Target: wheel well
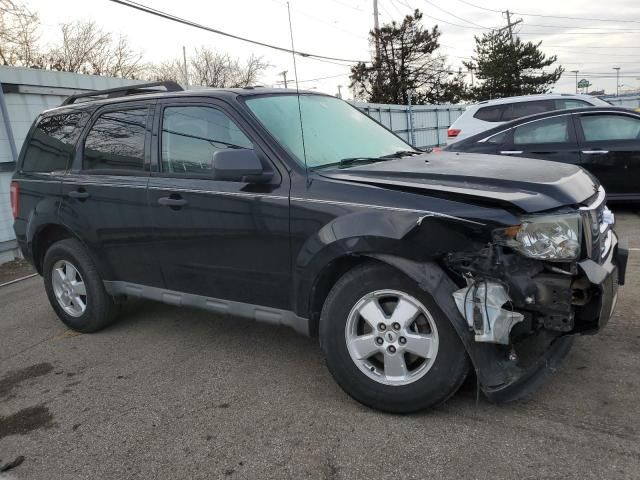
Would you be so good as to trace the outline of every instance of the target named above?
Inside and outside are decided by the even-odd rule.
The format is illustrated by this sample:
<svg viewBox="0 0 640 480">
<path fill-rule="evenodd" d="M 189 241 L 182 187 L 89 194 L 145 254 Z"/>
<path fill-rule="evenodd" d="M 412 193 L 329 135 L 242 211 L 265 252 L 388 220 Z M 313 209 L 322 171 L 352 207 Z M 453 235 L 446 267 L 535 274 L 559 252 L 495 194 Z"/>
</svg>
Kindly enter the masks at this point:
<svg viewBox="0 0 640 480">
<path fill-rule="evenodd" d="M 349 255 L 337 259 L 330 263 L 321 273 L 316 281 L 312 292 L 310 304 L 310 334 L 317 337 L 319 326 L 319 320 L 324 303 L 330 291 L 338 280 L 348 271 L 361 264 L 370 261 L 376 261 L 368 257 Z"/>
<path fill-rule="evenodd" d="M 33 244 L 32 248 L 34 265 L 37 271 L 42 275 L 43 264 L 45 255 L 50 246 L 59 241 L 68 238 L 74 238 L 74 236 L 69 230 L 62 226 L 54 224 L 52 224 L 45 227 L 37 233 L 33 240 Z"/>
</svg>

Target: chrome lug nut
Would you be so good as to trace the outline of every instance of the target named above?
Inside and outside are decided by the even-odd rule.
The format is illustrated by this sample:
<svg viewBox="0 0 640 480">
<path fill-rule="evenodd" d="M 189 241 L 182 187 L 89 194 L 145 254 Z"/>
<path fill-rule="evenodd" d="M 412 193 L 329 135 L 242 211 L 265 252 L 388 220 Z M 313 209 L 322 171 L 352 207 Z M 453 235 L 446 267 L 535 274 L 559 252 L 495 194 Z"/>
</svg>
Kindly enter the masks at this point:
<svg viewBox="0 0 640 480">
<path fill-rule="evenodd" d="M 388 353 L 392 353 L 392 354 L 396 352 L 396 350 L 395 346 L 391 345 L 386 349 L 390 352 Z"/>
<path fill-rule="evenodd" d="M 381 337 L 377 337 L 376 340 L 375 340 L 378 345 L 382 345 L 384 341 Z"/>
<path fill-rule="evenodd" d="M 401 327 L 399 323 L 398 322 L 394 322 L 392 325 L 392 328 L 395 330 L 400 330 Z"/>
<path fill-rule="evenodd" d="M 386 329 L 386 325 L 383 323 L 379 323 L 378 325 L 378 329 L 381 331 L 385 331 Z"/>
<path fill-rule="evenodd" d="M 401 345 L 402 343 L 402 345 L 406 344 L 406 338 L 401 336 L 398 340 Z"/>
</svg>

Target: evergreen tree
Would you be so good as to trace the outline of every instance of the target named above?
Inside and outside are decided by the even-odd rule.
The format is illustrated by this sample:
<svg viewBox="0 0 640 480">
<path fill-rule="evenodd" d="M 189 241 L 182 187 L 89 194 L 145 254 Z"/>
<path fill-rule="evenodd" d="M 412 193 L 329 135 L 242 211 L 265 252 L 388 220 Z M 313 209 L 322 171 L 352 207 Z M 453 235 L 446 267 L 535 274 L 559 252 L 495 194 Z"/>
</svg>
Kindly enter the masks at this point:
<svg viewBox="0 0 640 480">
<path fill-rule="evenodd" d="M 422 26 L 422 14 L 418 9 L 411 15 L 407 15 L 400 24 L 393 22 L 369 33 L 371 48 L 380 54 L 373 53 L 372 63 L 359 63 L 351 68 L 351 87 L 355 89 L 356 97 L 374 103 L 407 104 L 410 92 L 413 103 L 443 103 L 451 101 L 459 101 L 464 91 L 464 83 L 458 75 L 454 77 L 447 65 L 445 56 L 438 54 L 440 31 L 436 25 L 430 31 Z"/>
<path fill-rule="evenodd" d="M 553 71 L 543 72 L 542 69 L 552 66 L 557 60 L 557 55 L 547 57 L 539 48 L 542 42 L 522 42 L 517 36 L 512 40 L 508 31 L 504 30 L 500 31 L 495 30 L 484 34 L 481 38 L 475 37 L 476 44 L 474 56 L 470 62 L 463 62 L 466 67 L 475 70 L 478 83 L 468 91 L 472 99 L 479 101 L 494 98 L 500 98 L 521 95 L 547 93 L 559 79 L 564 71 L 563 66 L 557 66 Z"/>
</svg>

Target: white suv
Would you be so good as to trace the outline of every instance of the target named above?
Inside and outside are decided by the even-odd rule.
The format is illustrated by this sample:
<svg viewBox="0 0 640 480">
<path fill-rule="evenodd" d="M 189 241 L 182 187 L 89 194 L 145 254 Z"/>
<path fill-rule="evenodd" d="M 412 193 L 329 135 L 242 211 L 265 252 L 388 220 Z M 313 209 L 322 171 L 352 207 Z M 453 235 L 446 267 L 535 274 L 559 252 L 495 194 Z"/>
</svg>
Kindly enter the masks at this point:
<svg viewBox="0 0 640 480">
<path fill-rule="evenodd" d="M 484 101 L 467 107 L 464 113 L 454 121 L 448 130 L 447 141 L 448 145 L 462 139 L 497 126 L 503 123 L 526 116 L 549 111 L 594 106 L 606 106 L 610 104 L 596 97 L 574 94 L 541 94 L 503 98 Z"/>
</svg>

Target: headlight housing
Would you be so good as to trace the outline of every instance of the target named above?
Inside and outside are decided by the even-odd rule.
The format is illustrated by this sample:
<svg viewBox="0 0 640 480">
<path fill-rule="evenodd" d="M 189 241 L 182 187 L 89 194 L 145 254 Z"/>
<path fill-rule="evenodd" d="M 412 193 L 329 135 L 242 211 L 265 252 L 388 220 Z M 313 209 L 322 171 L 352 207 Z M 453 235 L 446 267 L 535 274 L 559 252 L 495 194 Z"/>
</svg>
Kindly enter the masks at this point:
<svg viewBox="0 0 640 480">
<path fill-rule="evenodd" d="M 509 247 L 528 257 L 540 260 L 561 262 L 575 260 L 579 258 L 581 246 L 582 230 L 582 219 L 580 214 L 568 214 L 546 215 L 521 217 L 522 223 L 516 226 L 500 229 L 494 231 L 494 241 L 498 244 Z"/>
</svg>

